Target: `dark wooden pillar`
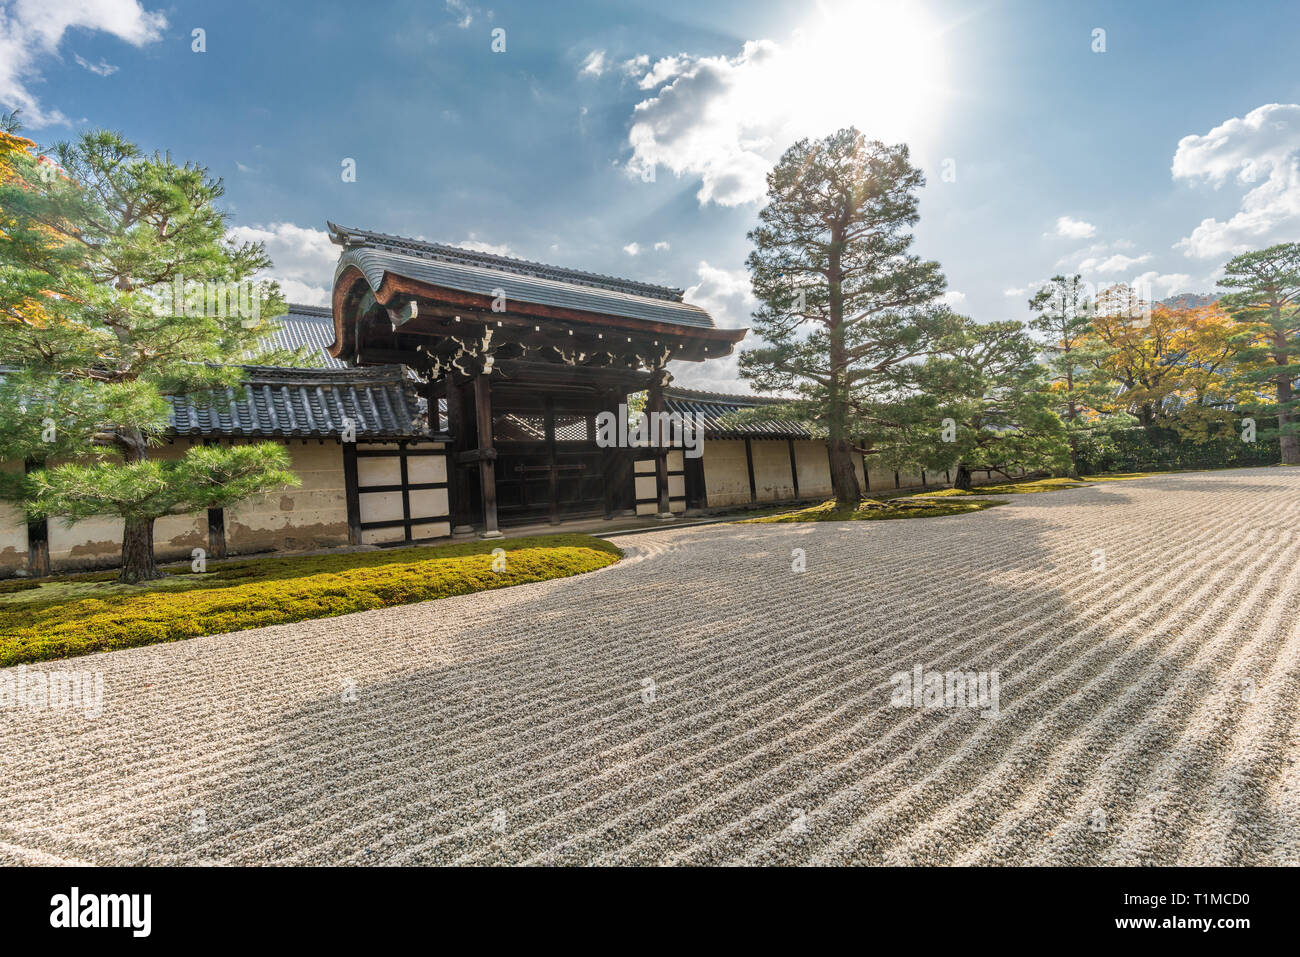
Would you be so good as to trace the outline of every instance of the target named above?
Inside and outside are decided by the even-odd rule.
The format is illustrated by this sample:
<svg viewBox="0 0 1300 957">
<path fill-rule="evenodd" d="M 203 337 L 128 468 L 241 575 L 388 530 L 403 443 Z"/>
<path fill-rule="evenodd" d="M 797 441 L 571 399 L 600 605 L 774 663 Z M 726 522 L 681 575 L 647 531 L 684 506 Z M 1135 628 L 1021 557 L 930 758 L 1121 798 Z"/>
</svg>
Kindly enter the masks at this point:
<svg viewBox="0 0 1300 957">
<path fill-rule="evenodd" d="M 655 450 L 655 471 L 658 506 L 657 517 L 663 519 L 671 517 L 667 472 L 667 440 L 669 436 L 661 434 L 659 430 L 653 427 L 658 420 L 655 416 L 664 412 L 665 404 L 663 390 L 669 377 L 667 370 L 659 367 L 651 372 L 646 411 L 651 427 L 652 444 Z"/>
<path fill-rule="evenodd" d="M 483 538 L 502 537 L 498 527 L 497 504 L 495 482 L 495 453 L 493 445 L 490 379 L 481 374 L 474 377 L 474 392 L 478 445 L 478 461 L 483 509 Z"/>
<path fill-rule="evenodd" d="M 792 438 L 787 440 L 788 444 L 789 455 L 792 479 L 793 494 L 795 499 L 800 498 L 797 468 L 797 462 L 794 441 Z"/>
<path fill-rule="evenodd" d="M 362 543 L 361 536 L 359 497 L 359 487 L 356 442 L 342 442 L 342 451 L 345 485 L 345 496 L 349 536 L 349 544 L 358 545 Z"/>
<path fill-rule="evenodd" d="M 207 553 L 209 557 L 216 559 L 223 559 L 227 557 L 227 546 L 225 533 L 224 508 L 209 508 L 207 512 L 208 526 L 208 538 Z M 210 446 L 218 443 L 212 439 L 204 439 L 204 445 Z"/>
<path fill-rule="evenodd" d="M 749 486 L 750 488 L 751 503 L 756 502 L 756 482 L 753 461 L 751 439 L 745 438 L 745 450 L 746 454 Z"/>
<path fill-rule="evenodd" d="M 48 519 L 41 518 L 27 522 L 27 561 L 28 571 L 31 577 L 48 577 L 51 573 L 48 533 Z M 31 459 L 25 461 L 25 472 L 29 474 L 43 466 Z"/>
<path fill-rule="evenodd" d="M 554 403 L 553 396 L 547 394 L 544 399 L 544 434 L 547 457 L 549 509 L 548 517 L 551 525 L 560 525 L 559 499 L 558 462 L 556 452 Z"/>
<path fill-rule="evenodd" d="M 684 480 L 686 488 L 686 508 L 694 510 L 707 508 L 707 491 L 703 461 L 703 455 L 693 458 L 685 457 L 684 466 Z"/>
<path fill-rule="evenodd" d="M 207 510 L 208 522 L 208 556 L 217 559 L 223 559 L 227 557 L 227 547 L 225 534 L 224 513 L 224 508 L 212 508 Z"/>
<path fill-rule="evenodd" d="M 467 467 L 461 464 L 458 459 L 460 453 L 470 448 L 469 425 L 463 388 L 449 374 L 444 381 L 447 405 L 448 432 L 451 436 L 450 453 L 447 457 L 448 483 L 453 534 L 468 534 L 472 532 L 472 500 L 468 483 Z"/>
<path fill-rule="evenodd" d="M 626 488 L 631 480 L 625 465 L 627 449 L 622 448 L 621 441 L 601 449 L 601 466 L 605 493 L 605 516 L 607 520 L 614 518 L 624 506 Z M 606 409 L 618 417 L 619 405 L 626 402 L 626 395 L 617 391 L 608 391 L 601 394 L 601 400 Z M 593 423 L 593 442 L 596 434 Z"/>
</svg>

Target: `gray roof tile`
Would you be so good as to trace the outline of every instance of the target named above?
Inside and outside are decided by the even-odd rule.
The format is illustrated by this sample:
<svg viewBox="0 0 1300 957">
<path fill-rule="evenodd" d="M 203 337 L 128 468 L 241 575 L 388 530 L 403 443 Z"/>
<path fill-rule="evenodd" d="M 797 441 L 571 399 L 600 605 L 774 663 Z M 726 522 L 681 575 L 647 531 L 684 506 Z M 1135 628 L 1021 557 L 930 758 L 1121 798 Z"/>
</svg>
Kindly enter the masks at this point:
<svg viewBox="0 0 1300 957">
<path fill-rule="evenodd" d="M 206 401 L 204 396 L 170 396 L 172 426 L 177 435 L 213 437 L 271 436 L 282 437 L 339 437 L 344 429 L 344 418 L 353 418 L 359 439 L 408 437 L 425 433 L 424 418 L 413 385 L 400 366 L 383 366 L 341 370 L 280 368 L 247 366 L 244 390 L 228 390 L 225 403 Z"/>
<path fill-rule="evenodd" d="M 664 390 L 665 410 L 683 415 L 698 415 L 703 425 L 706 438 L 755 438 L 778 439 L 788 438 L 803 439 L 811 438 L 812 434 L 805 423 L 783 420 L 743 423 L 727 421 L 726 417 L 742 410 L 782 401 L 773 398 L 706 392 L 670 388 Z"/>
<path fill-rule="evenodd" d="M 350 248 L 363 246 L 452 263 L 474 266 L 525 276 L 554 280 L 568 284 L 597 287 L 634 295 L 680 302 L 683 295 L 682 289 L 583 271 L 443 244 L 435 243 L 339 225 L 327 222 L 332 242 Z"/>
<path fill-rule="evenodd" d="M 269 347 L 293 350 L 306 347 L 317 354 L 326 368 L 344 369 L 348 367 L 345 361 L 329 355 L 327 350 L 334 340 L 334 328 L 331 310 L 327 307 L 319 307 L 290 304 L 286 314 L 273 320 L 280 328 L 263 342 Z"/>
</svg>

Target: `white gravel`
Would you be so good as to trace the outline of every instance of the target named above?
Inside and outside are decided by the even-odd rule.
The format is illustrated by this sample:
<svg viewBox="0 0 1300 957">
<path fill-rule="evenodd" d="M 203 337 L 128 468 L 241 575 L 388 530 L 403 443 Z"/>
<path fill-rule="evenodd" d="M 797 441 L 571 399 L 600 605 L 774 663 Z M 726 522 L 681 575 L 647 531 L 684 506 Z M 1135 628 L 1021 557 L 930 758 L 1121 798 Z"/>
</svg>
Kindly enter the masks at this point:
<svg viewBox="0 0 1300 957">
<path fill-rule="evenodd" d="M 1300 470 L 1263 469 L 1177 475 L 1013 498 L 1010 505 L 961 517 L 838 525 L 721 525 L 652 531 L 618 539 L 630 558 L 587 576 L 410 606 L 51 663 L 28 669 L 103 671 L 104 714 L 0 709 L 0 863 L 793 863 L 1300 864 Z M 998 672 L 1001 716 L 989 721 L 971 709 L 892 708 L 890 675 L 925 669 Z M 791 572 L 793 548 L 805 550 L 807 572 Z"/>
</svg>

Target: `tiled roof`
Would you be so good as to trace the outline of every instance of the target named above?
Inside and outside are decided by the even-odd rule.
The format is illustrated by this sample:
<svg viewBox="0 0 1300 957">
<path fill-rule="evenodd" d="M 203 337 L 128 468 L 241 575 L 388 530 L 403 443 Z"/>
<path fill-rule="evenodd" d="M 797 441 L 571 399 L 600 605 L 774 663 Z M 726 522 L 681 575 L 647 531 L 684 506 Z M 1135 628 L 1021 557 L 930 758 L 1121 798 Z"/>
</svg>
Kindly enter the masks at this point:
<svg viewBox="0 0 1300 957">
<path fill-rule="evenodd" d="M 426 433 L 417 395 L 400 366 L 381 366 L 345 370 L 295 369 L 246 366 L 246 391 L 228 390 L 225 403 L 201 402 L 198 396 L 170 396 L 172 426 L 177 435 L 212 437 L 273 436 L 282 437 L 339 437 L 344 430 L 344 418 L 352 418 L 358 438 L 404 437 Z"/>
<path fill-rule="evenodd" d="M 398 238 L 344 229 L 331 224 L 334 240 L 346 246 L 336 266 L 335 279 L 349 266 L 360 269 L 372 289 L 378 291 L 386 274 L 493 298 L 502 290 L 507 300 L 699 328 L 713 328 L 713 320 L 703 309 L 680 301 L 681 291 L 468 251 L 452 247 L 401 240 L 404 245 L 394 245 L 367 237 Z"/>
<path fill-rule="evenodd" d="M 347 248 L 363 246 L 429 259 L 496 270 L 523 276 L 553 280 L 570 284 L 597 287 L 634 295 L 680 302 L 683 295 L 682 289 L 561 267 L 444 244 L 434 243 L 339 225 L 327 221 L 332 241 Z"/>
<path fill-rule="evenodd" d="M 331 308 L 290 304 L 286 314 L 273 320 L 279 327 L 274 335 L 267 338 L 265 344 L 271 347 L 292 350 L 306 347 L 316 353 L 326 368 L 344 369 L 348 367 L 346 361 L 330 356 L 327 350 L 334 340 L 334 328 Z"/>
<path fill-rule="evenodd" d="M 770 398 L 707 392 L 676 388 L 664 389 L 666 411 L 687 415 L 698 415 L 704 426 L 705 438 L 758 438 L 781 439 L 787 438 L 804 439 L 811 438 L 812 434 L 805 423 L 786 420 L 777 420 L 742 423 L 727 421 L 726 417 L 742 410 L 777 403 L 782 400 Z"/>
</svg>

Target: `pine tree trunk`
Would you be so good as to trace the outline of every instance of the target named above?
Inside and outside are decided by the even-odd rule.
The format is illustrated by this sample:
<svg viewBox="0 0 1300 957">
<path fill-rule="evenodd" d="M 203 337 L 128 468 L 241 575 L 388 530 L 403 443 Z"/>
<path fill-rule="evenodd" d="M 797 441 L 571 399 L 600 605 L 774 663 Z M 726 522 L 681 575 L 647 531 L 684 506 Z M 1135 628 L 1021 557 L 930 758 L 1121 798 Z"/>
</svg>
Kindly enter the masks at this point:
<svg viewBox="0 0 1300 957">
<path fill-rule="evenodd" d="M 122 565 L 119 575 L 118 582 L 126 584 L 135 584 L 164 577 L 155 560 L 154 547 L 154 519 L 128 519 L 125 524 L 122 552 Z"/>
<path fill-rule="evenodd" d="M 1277 380 L 1278 413 L 1279 439 L 1282 465 L 1300 465 L 1300 438 L 1288 428 L 1292 423 L 1294 418 L 1289 406 L 1294 397 L 1292 386 L 1289 378 L 1282 377 Z"/>
<path fill-rule="evenodd" d="M 164 573 L 156 565 L 154 550 L 154 518 L 127 518 L 125 522 L 122 549 L 122 559 L 118 582 L 126 584 L 135 584 L 164 577 Z M 144 434 L 135 428 L 121 431 L 119 440 L 122 446 L 124 460 L 129 463 L 144 461 L 147 457 L 147 443 Z"/>
<path fill-rule="evenodd" d="M 1279 440 L 1282 464 L 1291 465 L 1300 465 L 1300 439 L 1294 434 L 1283 433 Z M 1279 426 L 1284 428 L 1291 423 L 1291 416 L 1284 413 L 1279 415 Z"/>
<path fill-rule="evenodd" d="M 1079 454 L 1077 446 L 1077 438 L 1072 434 L 1068 440 L 1070 464 L 1067 477 L 1076 480 L 1080 477 L 1078 464 Z"/>
<path fill-rule="evenodd" d="M 972 474 L 968 467 L 963 463 L 959 463 L 957 467 L 957 473 L 953 485 L 954 489 L 968 491 L 972 489 Z"/>
<path fill-rule="evenodd" d="M 861 503 L 861 489 L 856 477 L 853 460 L 852 443 L 846 440 L 839 440 L 830 442 L 830 461 L 833 487 L 838 506 L 856 508 Z"/>
<path fill-rule="evenodd" d="M 48 519 L 42 518 L 27 522 L 28 553 L 28 572 L 31 577 L 39 578 L 51 576 L 48 534 Z M 28 458 L 25 463 L 25 472 L 29 474 L 44 465 Z"/>
<path fill-rule="evenodd" d="M 30 576 L 36 578 L 49 577 L 51 572 L 48 537 L 48 521 L 44 518 L 28 523 L 28 571 Z"/>
</svg>

